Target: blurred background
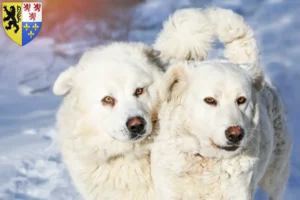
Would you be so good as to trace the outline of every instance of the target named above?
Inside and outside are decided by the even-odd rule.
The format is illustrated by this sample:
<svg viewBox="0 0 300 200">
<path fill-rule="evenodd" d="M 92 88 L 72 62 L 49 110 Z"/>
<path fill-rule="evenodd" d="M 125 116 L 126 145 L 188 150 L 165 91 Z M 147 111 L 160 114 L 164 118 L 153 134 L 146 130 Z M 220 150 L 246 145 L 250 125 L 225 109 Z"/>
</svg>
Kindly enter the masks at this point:
<svg viewBox="0 0 300 200">
<path fill-rule="evenodd" d="M 76 63 L 82 52 L 93 46 L 104 45 L 113 41 L 140 41 L 151 45 L 168 15 L 178 9 L 186 7 L 198 7 L 219 6 L 225 8 L 229 8 L 242 15 L 253 28 L 260 47 L 262 66 L 268 78 L 278 89 L 287 107 L 288 119 L 294 143 L 292 158 L 291 176 L 284 200 L 300 200 L 300 148 L 297 144 L 300 140 L 300 136 L 297 132 L 300 127 L 300 16 L 300 0 L 294 0 L 43 0 L 43 22 L 42 29 L 37 38 L 25 46 L 21 47 L 14 43 L 6 36 L 4 29 L 0 28 L 0 200 L 79 200 L 80 198 L 72 185 L 68 174 L 62 162 L 56 141 L 57 133 L 55 129 L 55 114 L 62 98 L 53 95 L 51 91 L 53 82 L 59 73 L 71 65 Z M 216 44 L 214 51 L 210 54 L 210 58 L 222 57 L 222 45 Z M 263 193 L 259 190 L 256 199 L 267 199 Z"/>
</svg>

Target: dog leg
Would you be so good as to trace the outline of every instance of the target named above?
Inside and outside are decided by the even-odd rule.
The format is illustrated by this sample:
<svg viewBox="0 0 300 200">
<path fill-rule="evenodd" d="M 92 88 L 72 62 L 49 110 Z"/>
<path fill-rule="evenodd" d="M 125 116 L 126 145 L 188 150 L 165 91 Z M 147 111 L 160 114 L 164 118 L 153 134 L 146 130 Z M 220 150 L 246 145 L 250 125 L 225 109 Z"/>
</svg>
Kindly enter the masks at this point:
<svg viewBox="0 0 300 200">
<path fill-rule="evenodd" d="M 221 183 L 220 188 L 222 190 L 222 194 L 224 200 L 253 200 L 254 198 L 255 191 L 257 187 L 257 174 L 255 170 L 257 168 L 259 160 L 257 157 L 241 155 L 234 158 L 225 160 L 222 163 L 222 169 L 223 171 L 221 177 L 224 177 L 224 181 L 220 180 Z M 228 178 L 225 177 L 228 176 Z"/>
<path fill-rule="evenodd" d="M 196 187 L 195 183 L 198 178 L 194 177 L 193 175 L 198 173 L 200 167 L 199 163 L 202 158 L 201 156 L 195 156 L 193 152 L 194 148 L 195 144 L 194 138 L 187 136 L 183 136 L 180 138 L 170 138 L 167 134 L 167 138 L 160 137 L 156 142 L 152 150 L 151 155 L 152 175 L 157 197 L 158 200 L 182 200 L 199 199 L 198 194 L 202 187 Z"/>
<path fill-rule="evenodd" d="M 180 155 L 173 157 L 169 165 L 167 165 L 158 161 L 159 160 L 163 161 L 168 159 L 167 157 L 163 155 L 159 155 L 155 152 L 153 153 L 152 154 L 152 175 L 155 188 L 156 192 L 156 199 L 161 200 L 182 200 L 184 191 L 183 190 L 180 186 L 184 185 L 184 181 L 179 178 L 180 175 L 174 170 L 172 164 L 183 160 L 182 156 Z"/>
<path fill-rule="evenodd" d="M 253 172 L 249 172 L 249 173 L 238 176 L 234 178 L 232 177 L 231 176 L 230 183 L 226 182 L 226 187 L 223 191 L 223 195 L 225 198 L 223 199 L 230 200 L 253 200 L 256 187 L 253 180 Z"/>
</svg>

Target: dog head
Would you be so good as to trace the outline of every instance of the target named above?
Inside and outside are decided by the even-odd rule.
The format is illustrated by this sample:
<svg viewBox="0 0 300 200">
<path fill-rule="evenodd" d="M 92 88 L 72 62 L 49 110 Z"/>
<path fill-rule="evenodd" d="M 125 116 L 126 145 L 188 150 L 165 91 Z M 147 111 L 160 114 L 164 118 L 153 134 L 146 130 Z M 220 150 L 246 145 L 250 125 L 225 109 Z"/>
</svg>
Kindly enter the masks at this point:
<svg viewBox="0 0 300 200">
<path fill-rule="evenodd" d="M 230 63 L 220 62 L 204 62 L 191 65 L 183 65 L 171 67 L 166 74 L 160 94 L 165 96 L 168 100 L 171 107 L 182 106 L 183 113 L 172 112 L 172 115 L 180 115 L 184 126 L 183 129 L 195 137 L 199 144 L 199 153 L 206 157 L 228 157 L 236 154 L 248 145 L 255 136 L 253 131 L 258 121 L 258 113 L 257 94 L 262 89 L 264 84 L 262 72 L 257 66 L 245 65 L 238 65 Z"/>
<path fill-rule="evenodd" d="M 73 109 L 81 113 L 81 117 L 85 124 L 89 124 L 93 131 L 97 133 L 106 134 L 111 138 L 118 141 L 140 141 L 152 132 L 152 114 L 158 100 L 156 93 L 155 81 L 162 75 L 162 69 L 157 60 L 158 53 L 147 46 L 139 43 L 133 43 L 129 44 L 123 43 L 115 43 L 103 48 L 99 48 L 93 49 L 83 55 L 76 67 L 71 67 L 61 74 L 55 82 L 53 90 L 55 94 L 62 95 L 72 93 L 76 102 Z"/>
</svg>

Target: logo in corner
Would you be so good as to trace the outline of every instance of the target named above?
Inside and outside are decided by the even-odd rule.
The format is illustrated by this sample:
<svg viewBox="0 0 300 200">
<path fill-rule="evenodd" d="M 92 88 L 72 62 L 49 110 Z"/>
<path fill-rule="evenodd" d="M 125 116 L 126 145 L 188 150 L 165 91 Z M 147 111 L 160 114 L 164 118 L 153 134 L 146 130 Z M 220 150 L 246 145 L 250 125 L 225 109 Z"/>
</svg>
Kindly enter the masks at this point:
<svg viewBox="0 0 300 200">
<path fill-rule="evenodd" d="M 2 2 L 2 24 L 5 31 L 9 38 L 19 45 L 23 46 L 30 42 L 37 36 L 41 29 L 42 25 L 42 2 Z"/>
</svg>

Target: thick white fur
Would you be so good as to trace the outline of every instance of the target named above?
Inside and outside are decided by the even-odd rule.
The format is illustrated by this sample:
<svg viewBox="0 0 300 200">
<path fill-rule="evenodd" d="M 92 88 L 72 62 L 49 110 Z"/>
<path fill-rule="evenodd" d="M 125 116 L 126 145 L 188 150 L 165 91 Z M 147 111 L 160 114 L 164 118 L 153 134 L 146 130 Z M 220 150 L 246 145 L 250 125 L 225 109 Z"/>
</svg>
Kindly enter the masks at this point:
<svg viewBox="0 0 300 200">
<path fill-rule="evenodd" d="M 193 199 L 218 200 L 252 200 L 258 184 L 263 188 L 272 200 L 281 200 L 289 176 L 291 143 L 280 99 L 274 88 L 265 84 L 258 60 L 258 51 L 252 30 L 246 25 L 241 17 L 231 11 L 216 8 L 203 11 L 199 15 L 206 15 L 213 25 L 212 31 L 208 35 L 216 35 L 220 41 L 225 43 L 225 54 L 231 62 L 225 61 L 191 62 L 186 64 L 170 67 L 160 88 L 160 95 L 167 100 L 161 107 L 159 118 L 161 128 L 154 143 L 151 156 L 152 172 L 157 198 L 165 200 L 173 199 L 188 200 Z M 192 30 L 196 30 L 197 18 L 187 18 L 187 16 L 195 16 L 196 9 L 189 9 L 175 13 L 165 24 L 164 28 L 157 41 L 156 47 L 170 60 L 180 60 L 187 58 L 194 60 L 202 60 L 206 56 L 210 46 L 205 44 L 206 49 L 197 50 L 197 41 L 202 40 L 201 32 L 196 31 L 193 37 L 181 39 L 189 41 L 178 47 L 175 43 L 180 35 L 180 27 L 190 28 L 182 24 L 193 23 Z M 243 127 L 246 133 L 237 150 L 233 151 L 224 151 L 211 143 L 226 147 L 227 143 L 224 132 L 230 125 L 238 125 Z M 209 106 L 202 100 L 207 97 L 214 97 L 220 105 L 213 107 Z M 248 99 L 245 105 L 238 106 L 234 103 L 239 96 L 244 96 Z M 178 55 L 172 53 L 177 48 L 187 49 L 184 54 Z M 202 43 L 211 44 L 211 38 Z M 199 21 L 200 26 L 206 22 Z M 174 26 L 178 32 L 174 32 Z"/>
<path fill-rule="evenodd" d="M 156 110 L 158 99 L 156 82 L 161 76 L 163 72 L 159 67 L 157 59 L 157 53 L 147 46 L 139 43 L 115 43 L 105 47 L 93 49 L 85 53 L 76 66 L 68 69 L 60 75 L 54 85 L 54 93 L 58 95 L 66 94 L 57 116 L 57 124 L 62 155 L 75 185 L 85 200 L 154 200 L 154 194 L 150 168 L 150 153 L 149 146 L 152 142 L 152 138 L 155 134 L 155 121 L 157 117 Z M 136 116 L 144 117 L 147 122 L 147 132 L 141 140 L 131 141 L 125 124 L 127 119 Z M 101 101 L 106 96 L 113 96 L 116 100 L 115 106 L 104 105 Z M 144 93 L 137 98 L 133 95 L 136 88 L 144 88 Z"/>
<path fill-rule="evenodd" d="M 232 62 L 237 63 L 242 63 L 246 61 L 253 64 L 258 62 L 258 56 L 259 52 L 257 46 L 254 36 L 252 28 L 246 24 L 243 18 L 239 15 L 230 10 L 218 8 L 207 9 L 207 14 L 214 27 L 214 32 L 220 41 L 224 43 L 225 49 L 224 56 Z"/>
<path fill-rule="evenodd" d="M 162 51 L 162 57 L 170 62 L 174 62 L 182 60 L 195 60 L 200 61 L 206 58 L 216 36 L 225 46 L 225 55 L 231 62 L 240 63 L 247 61 L 252 63 L 257 62 L 258 52 L 252 29 L 245 23 L 242 17 L 230 10 L 218 8 L 210 8 L 205 10 L 193 8 L 178 10 L 172 15 L 169 18 L 164 24 L 163 29 L 159 34 L 153 48 Z"/>
<path fill-rule="evenodd" d="M 169 93 L 169 87 L 160 88 L 160 98 L 156 94 L 160 77 L 162 76 L 161 66 L 156 53 L 146 46 L 141 44 L 132 44 L 116 43 L 106 47 L 94 49 L 86 53 L 75 67 L 70 68 L 60 75 L 54 85 L 54 94 L 65 96 L 57 116 L 57 124 L 60 136 L 60 142 L 64 160 L 69 170 L 75 185 L 84 198 L 88 200 L 101 199 L 143 199 L 155 199 L 151 176 L 149 147 L 156 135 L 156 119 L 159 99 L 163 98 L 169 99 L 180 98 L 179 93 Z M 225 44 L 228 58 L 233 61 L 241 63 L 251 61 L 254 66 L 245 65 L 253 75 L 256 71 L 258 76 L 252 76 L 253 87 L 258 89 L 263 86 L 262 77 L 257 62 L 257 48 L 250 28 L 245 25 L 241 18 L 229 11 L 214 9 L 209 9 L 203 12 L 195 10 L 182 15 L 186 19 L 182 20 L 180 15 L 174 22 L 177 28 L 172 29 L 172 24 L 165 26 L 155 45 L 157 49 L 162 51 L 162 57 L 168 61 L 187 60 L 201 60 L 205 58 L 215 35 Z M 130 141 L 124 127 L 125 120 L 132 115 L 140 115 L 146 118 L 148 126 L 145 137 L 135 142 Z M 261 185 L 272 193 L 282 194 L 281 188 L 271 187 L 270 183 L 279 180 L 273 180 L 273 173 L 281 172 L 282 166 L 276 163 L 281 163 L 281 156 L 272 158 L 277 167 L 269 168 Z M 285 128 L 282 124 L 282 115 L 277 109 L 281 109 L 280 104 L 268 104 L 267 110 L 270 116 L 276 116 L 277 124 L 273 125 L 279 135 L 284 132 Z M 172 162 L 177 172 L 181 172 L 182 163 L 187 164 L 189 170 L 192 163 L 182 162 L 170 153 L 170 152 L 163 153 L 161 162 L 165 164 L 163 169 L 167 169 Z M 197 172 L 197 176 L 209 180 L 200 183 L 209 194 L 216 190 L 215 196 L 219 196 L 221 190 L 216 189 L 209 191 L 207 184 L 211 179 L 210 173 L 199 173 L 198 156 L 194 166 Z M 199 187 L 190 187 L 190 181 L 195 179 L 180 179 L 178 193 L 187 188 L 186 193 L 192 195 L 198 194 Z M 101 103 L 101 99 L 108 94 L 116 95 L 119 104 L 118 109 L 105 107 Z M 188 153 L 195 139 L 183 136 L 180 140 L 184 145 L 177 148 Z M 132 97 L 133 89 L 146 85 L 146 93 L 138 99 Z M 169 134 L 168 138 L 172 141 L 172 129 L 168 130 L 168 120 L 161 131 L 166 130 L 166 134 L 162 134 L 162 138 Z M 223 168 L 211 168 L 219 171 L 224 168 L 228 171 L 236 169 L 237 165 L 230 165 L 225 162 Z M 266 102 L 271 98 L 278 100 L 277 94 L 269 88 Z M 214 166 L 214 160 L 200 161 L 200 166 Z M 157 190 L 161 192 L 173 186 L 174 182 L 170 182 Z M 220 22 L 213 20 L 218 16 L 213 14 L 224 13 Z M 240 21 L 244 31 L 239 30 L 240 26 L 232 26 L 237 23 L 234 19 Z M 180 87 L 185 85 L 179 84 L 172 89 L 180 91 Z M 288 151 L 288 145 L 283 145 L 282 152 Z M 155 170 L 154 177 L 158 177 L 161 172 Z M 164 109 L 160 117 L 168 116 Z M 172 188 L 163 194 L 172 194 Z M 154 157 L 154 170 L 156 165 L 158 160 Z M 225 189 L 230 185 L 224 184 L 221 189 Z M 181 123 L 176 120 L 172 124 L 177 125 Z M 226 178 L 228 174 L 217 173 Z M 161 185 L 166 179 L 158 180 Z M 167 40 L 159 38 L 172 36 Z M 181 119 L 176 114 L 173 119 Z M 158 150 L 153 152 L 159 152 L 160 147 L 157 145 Z M 221 158 L 217 163 L 223 163 Z M 283 141 L 278 140 L 277 144 Z M 170 156 L 164 157 L 167 153 Z M 179 28 L 184 25 L 184 29 Z M 236 48 L 241 48 L 238 52 Z M 250 161 L 246 159 L 246 164 Z M 281 180 L 283 185 L 285 180 Z M 187 200 L 191 196 L 187 195 Z"/>
<path fill-rule="evenodd" d="M 283 192 L 289 175 L 289 165 L 291 144 L 282 109 L 277 93 L 271 88 L 265 88 L 259 93 L 260 88 L 256 88 L 255 78 L 261 74 L 255 74 L 253 70 L 247 71 L 238 65 L 217 61 L 204 62 L 171 67 L 166 75 L 164 91 L 169 90 L 169 101 L 162 105 L 159 118 L 161 128 L 153 146 L 151 157 L 153 177 L 158 198 L 166 200 L 173 199 L 189 199 L 252 200 L 258 183 L 270 195 L 271 199 L 282 199 Z M 231 125 L 240 125 L 245 131 L 245 135 L 237 150 L 233 151 L 226 151 L 213 146 L 212 142 L 220 146 L 228 146 L 224 131 Z M 215 107 L 206 104 L 203 99 L 207 97 L 215 97 L 219 105 Z M 248 99 L 245 105 L 237 106 L 235 102 L 239 96 L 244 96 Z"/>
<path fill-rule="evenodd" d="M 203 60 L 207 57 L 208 51 L 210 48 L 214 39 L 214 34 L 213 30 L 214 28 L 206 13 L 199 9 L 191 8 L 189 9 L 184 9 L 177 11 L 172 15 L 169 18 L 165 23 L 164 21 L 163 30 L 159 34 L 154 45 L 154 48 L 161 51 L 161 56 L 169 61 L 186 60 Z"/>
</svg>

